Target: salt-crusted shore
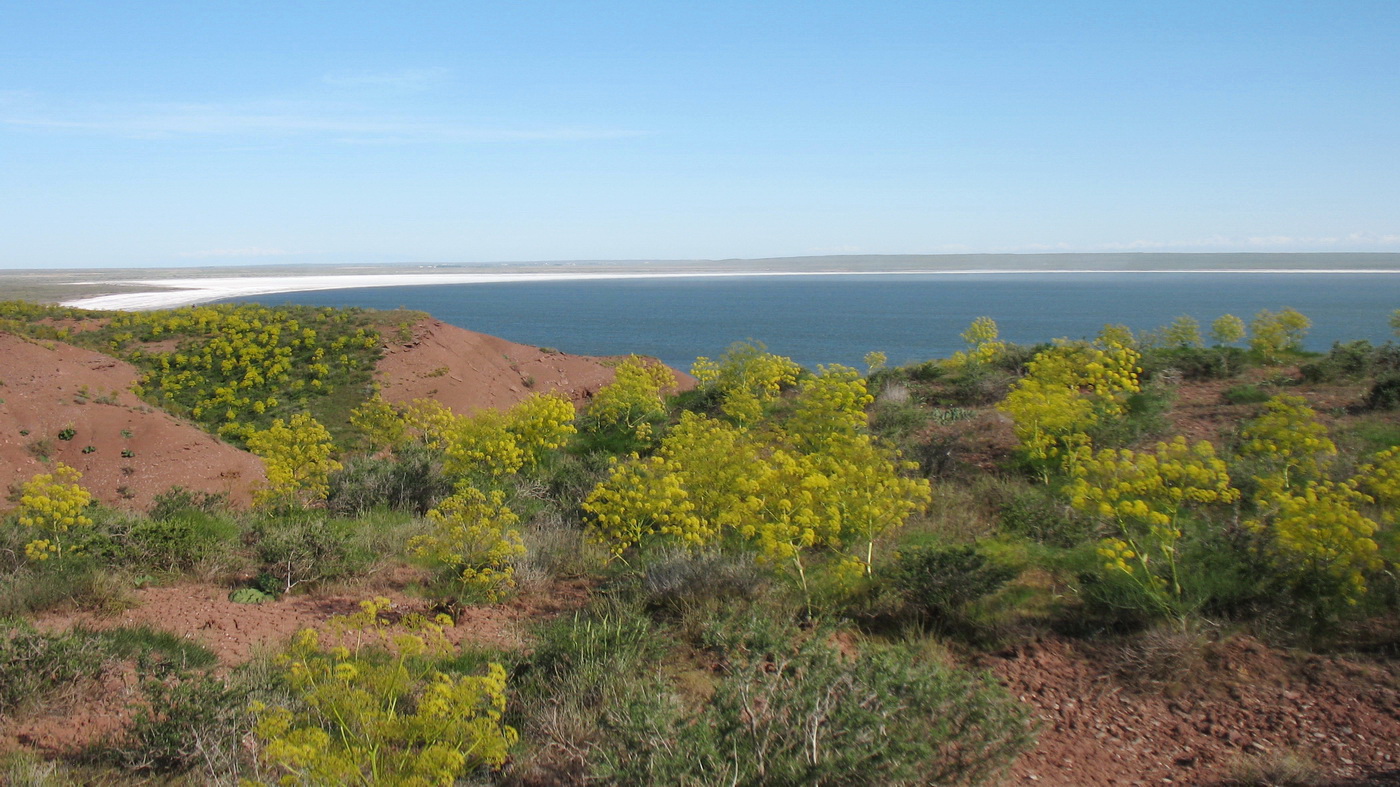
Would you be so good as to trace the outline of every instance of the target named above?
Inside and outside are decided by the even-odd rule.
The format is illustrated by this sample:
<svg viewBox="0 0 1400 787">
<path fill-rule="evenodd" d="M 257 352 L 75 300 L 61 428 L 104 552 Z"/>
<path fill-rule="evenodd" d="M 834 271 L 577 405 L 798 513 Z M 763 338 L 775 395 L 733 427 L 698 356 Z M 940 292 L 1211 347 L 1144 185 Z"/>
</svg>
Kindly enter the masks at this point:
<svg viewBox="0 0 1400 787">
<path fill-rule="evenodd" d="M 936 276 L 1089 274 L 1400 274 L 1400 269 L 1213 269 L 1129 270 L 1066 269 L 1056 270 L 1001 270 L 968 269 L 927 271 L 912 270 L 858 271 L 825 270 L 809 271 L 636 272 L 584 273 L 447 273 L 331 275 L 143 280 L 113 280 L 80 284 L 135 285 L 157 288 L 150 291 L 93 296 L 64 301 L 63 306 L 99 310 L 139 311 L 172 308 L 231 298 L 277 293 L 341 289 L 463 284 L 641 279 L 799 276 L 904 275 Z"/>
</svg>

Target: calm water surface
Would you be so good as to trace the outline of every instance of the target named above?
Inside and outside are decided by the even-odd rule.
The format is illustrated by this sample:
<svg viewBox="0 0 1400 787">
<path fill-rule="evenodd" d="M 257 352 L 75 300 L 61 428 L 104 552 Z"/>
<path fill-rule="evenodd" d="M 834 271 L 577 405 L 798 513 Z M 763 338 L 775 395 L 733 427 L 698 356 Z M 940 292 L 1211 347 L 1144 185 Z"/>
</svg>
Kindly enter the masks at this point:
<svg viewBox="0 0 1400 787">
<path fill-rule="evenodd" d="M 754 339 L 808 367 L 833 362 L 859 366 L 866 351 L 883 350 L 893 364 L 946 356 L 963 347 L 958 336 L 976 316 L 995 318 L 1005 339 L 1021 343 L 1092 336 L 1105 323 L 1122 323 L 1137 331 L 1157 328 L 1186 313 L 1199 319 L 1205 331 L 1216 317 L 1229 312 L 1247 320 L 1260 309 L 1296 308 L 1314 321 L 1306 347 L 1322 351 L 1338 340 L 1366 339 L 1377 343 L 1392 339 L 1387 319 L 1400 304 L 1400 275 L 1372 274 L 1106 274 L 869 275 L 571 281 L 376 288 L 289 293 L 234 299 L 249 302 L 419 309 L 454 325 L 524 343 L 584 354 L 609 355 L 633 352 L 654 356 L 684 370 L 699 355 L 716 356 L 735 340 Z"/>
</svg>

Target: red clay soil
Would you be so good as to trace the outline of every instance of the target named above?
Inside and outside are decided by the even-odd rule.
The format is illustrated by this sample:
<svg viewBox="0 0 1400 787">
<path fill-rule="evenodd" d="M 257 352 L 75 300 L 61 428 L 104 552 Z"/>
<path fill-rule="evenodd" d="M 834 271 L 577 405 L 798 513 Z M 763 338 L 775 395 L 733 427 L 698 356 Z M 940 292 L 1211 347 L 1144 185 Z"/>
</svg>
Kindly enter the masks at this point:
<svg viewBox="0 0 1400 787">
<path fill-rule="evenodd" d="M 51 471 L 57 461 L 82 471 L 82 485 L 100 501 L 111 506 L 139 510 L 149 509 L 153 496 L 177 485 L 193 490 L 228 494 L 233 504 L 247 504 L 251 489 L 265 479 L 260 459 L 223 442 L 194 425 L 148 406 L 128 390 L 139 377 L 139 371 L 129 364 L 106 355 L 58 342 L 38 342 L 0 331 L 0 462 L 0 494 L 39 473 Z M 14 503 L 0 500 L 0 511 L 12 507 Z"/>
<path fill-rule="evenodd" d="M 424 600 L 405 595 L 403 585 L 420 578 L 407 569 L 398 576 L 388 577 L 366 589 L 348 592 L 286 597 L 262 604 L 241 604 L 228 601 L 229 588 L 200 582 L 137 590 L 130 608 L 116 615 L 98 615 L 87 612 L 46 614 L 34 622 L 43 631 L 64 631 L 80 625 L 93 629 L 144 626 L 184 636 L 214 651 L 222 669 L 240 665 L 258 653 L 279 651 L 299 629 L 322 627 L 331 616 L 357 612 L 360 600 L 384 595 L 394 603 L 390 614 L 433 613 Z M 0 752 L 23 746 L 54 754 L 75 751 L 121 729 L 131 717 L 131 703 L 137 699 L 135 674 L 127 665 L 70 690 L 20 718 L 0 721 Z M 454 625 L 444 631 L 449 641 L 458 644 L 517 650 L 524 645 L 527 624 L 585 605 L 591 589 L 587 581 L 557 581 L 553 586 L 536 593 L 523 593 L 506 604 L 474 606 L 453 611 Z"/>
<path fill-rule="evenodd" d="M 575 355 L 519 344 L 452 326 L 435 319 L 425 319 L 412 327 L 412 339 L 398 342 L 391 332 L 385 331 L 386 351 L 375 374 L 385 400 L 401 404 L 420 398 L 433 398 L 461 415 L 485 408 L 508 408 L 538 391 L 558 391 L 580 406 L 615 378 L 610 359 Z M 677 371 L 681 391 L 695 386 L 694 378 Z"/>
<path fill-rule="evenodd" d="M 1400 784 L 1400 664 L 1294 654 L 1242 638 L 1212 645 L 1200 660 L 1167 667 L 1180 673 L 1166 683 L 1126 677 L 1125 665 L 1108 652 L 1053 638 L 985 658 L 985 663 L 1011 692 L 1031 707 L 1041 723 L 1037 748 L 1018 759 L 1008 782 L 1053 785 L 1226 784 L 1244 761 L 1277 762 L 1291 756 L 1314 764 L 1321 784 Z"/>
<path fill-rule="evenodd" d="M 1271 369 L 1257 368 L 1247 370 L 1240 376 L 1226 380 L 1191 381 L 1175 387 L 1176 396 L 1167 417 L 1171 423 L 1171 433 L 1183 435 L 1190 441 L 1211 440 L 1219 447 L 1241 424 L 1261 411 L 1260 404 L 1231 405 L 1224 400 L 1224 393 L 1230 389 L 1247 384 L 1260 384 L 1275 379 L 1297 379 L 1299 375 L 1297 367 L 1276 367 Z M 1312 384 L 1304 390 L 1281 387 L 1262 386 L 1269 395 L 1284 394 L 1302 396 L 1317 413 L 1320 421 L 1332 428 L 1335 421 L 1333 413 L 1347 410 L 1361 404 L 1367 392 L 1364 385 Z"/>
</svg>

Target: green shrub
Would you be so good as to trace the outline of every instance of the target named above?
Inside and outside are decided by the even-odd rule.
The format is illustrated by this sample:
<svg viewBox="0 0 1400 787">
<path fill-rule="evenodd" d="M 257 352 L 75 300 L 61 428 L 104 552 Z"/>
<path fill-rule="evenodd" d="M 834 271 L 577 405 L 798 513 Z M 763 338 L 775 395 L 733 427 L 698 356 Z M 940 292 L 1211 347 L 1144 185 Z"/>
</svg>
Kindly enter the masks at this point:
<svg viewBox="0 0 1400 787">
<path fill-rule="evenodd" d="M 321 582 L 345 578 L 361 570 L 371 562 L 373 556 L 355 547 L 353 527 L 350 523 L 320 518 L 308 512 L 262 520 L 253 529 L 254 547 L 262 569 L 261 590 L 283 594 L 299 584 Z"/>
<path fill-rule="evenodd" d="M 1345 343 L 1334 343 L 1328 354 L 1314 361 L 1302 364 L 1299 369 L 1304 380 L 1310 383 L 1321 383 L 1342 381 L 1400 372 L 1400 348 L 1390 343 L 1377 347 L 1364 340 Z"/>
<path fill-rule="evenodd" d="M 332 512 L 345 515 L 358 515 L 378 506 L 386 506 L 395 510 L 410 511 L 421 516 L 452 493 L 452 482 L 443 471 L 441 454 L 420 444 L 412 443 L 397 449 L 392 457 L 359 456 L 348 460 L 341 469 L 330 475 L 327 505 Z"/>
<path fill-rule="evenodd" d="M 892 566 L 885 570 L 885 578 L 902 599 L 907 608 L 926 620 L 954 620 L 960 617 L 964 607 L 998 591 L 1018 574 L 1015 569 L 993 563 L 971 546 L 949 548 L 919 547 L 901 550 Z"/>
<path fill-rule="evenodd" d="M 1228 347 L 1197 348 L 1193 347 L 1161 347 L 1146 350 L 1140 364 L 1148 378 L 1155 378 L 1170 370 L 1177 372 L 1183 380 L 1227 379 L 1240 373 L 1248 365 L 1248 353 L 1240 348 Z"/>
<path fill-rule="evenodd" d="M 1394 410 L 1400 407 L 1400 374 L 1390 374 L 1377 380 L 1368 392 L 1365 399 L 1365 406 L 1371 410 Z"/>
<path fill-rule="evenodd" d="M 195 509 L 187 508 L 163 517 L 139 521 L 132 525 L 120 537 L 120 549 L 125 562 L 144 569 L 173 571 L 188 569 L 213 556 L 232 552 L 240 529 L 229 520 Z"/>
<path fill-rule="evenodd" d="M 1096 528 L 1092 521 L 1079 515 L 1069 506 L 1043 488 L 1029 488 L 1021 492 L 1012 494 L 1001 507 L 999 518 L 999 528 L 1005 532 L 1026 537 L 1040 543 L 1062 548 L 1068 548 L 1083 543 L 1094 536 Z"/>
<path fill-rule="evenodd" d="M 28 622 L 16 619 L 0 619 L 0 716 L 9 715 L 26 706 L 40 701 L 54 692 L 78 679 L 98 676 L 111 657 L 101 641 L 82 632 L 52 634 L 39 632 Z"/>
<path fill-rule="evenodd" d="M 507 721 L 522 731 L 522 739 L 535 749 L 522 755 L 514 767 L 522 781 L 545 783 L 581 783 L 595 764 L 597 748 L 619 744 L 609 726 L 608 717 L 664 690 L 656 666 L 666 651 L 667 642 L 635 607 L 623 602 L 605 602 L 597 609 L 556 620 L 539 628 L 536 649 L 511 682 L 517 689 Z"/>
<path fill-rule="evenodd" d="M 1223 392 L 1222 398 L 1226 403 L 1235 405 L 1263 403 L 1271 398 L 1272 394 L 1256 385 L 1252 384 L 1242 384 L 1230 388 Z"/>
<path fill-rule="evenodd" d="M 723 642 L 721 675 L 708 702 L 690 714 L 661 694 L 646 694 L 606 715 L 609 737 L 597 753 L 593 776 L 606 783 L 699 785 L 922 784 L 980 784 L 993 778 L 1032 742 L 1026 713 L 993 680 L 924 661 L 903 648 L 869 652 L 847 659 L 824 640 L 792 626 L 742 620 L 736 630 L 715 632 L 714 640 Z"/>
<path fill-rule="evenodd" d="M 214 514 L 227 510 L 228 498 L 226 494 L 192 490 L 176 485 L 161 493 L 155 495 L 149 515 L 154 520 L 165 520 L 186 512 L 198 512 L 208 514 Z"/>
<path fill-rule="evenodd" d="M 700 553 L 678 552 L 646 565 L 641 581 L 643 593 L 650 607 L 677 612 L 715 601 L 733 603 L 752 599 L 767 582 L 766 574 L 755 564 L 751 555 L 733 555 L 716 552 Z"/>
<path fill-rule="evenodd" d="M 243 739 L 251 727 L 246 693 L 209 674 L 194 674 L 147 666 L 141 683 L 142 701 L 130 727 L 122 738 L 107 745 L 106 756 L 129 771 L 168 774 L 188 772 L 198 768 L 215 770 L 207 776 L 224 775 L 239 755 Z"/>
</svg>

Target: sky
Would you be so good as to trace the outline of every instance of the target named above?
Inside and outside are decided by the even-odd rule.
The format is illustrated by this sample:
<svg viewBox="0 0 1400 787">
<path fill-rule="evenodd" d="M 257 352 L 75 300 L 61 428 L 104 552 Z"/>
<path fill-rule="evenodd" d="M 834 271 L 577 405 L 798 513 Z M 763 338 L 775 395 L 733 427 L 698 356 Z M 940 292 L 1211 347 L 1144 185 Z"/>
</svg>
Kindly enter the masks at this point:
<svg viewBox="0 0 1400 787">
<path fill-rule="evenodd" d="M 28 268 L 633 259 L 711 259 L 838 254 L 1145 251 L 1400 251 L 1400 3 L 1393 0 L 1084 2 L 606 0 L 470 2 L 84 2 L 0 0 L 0 268 Z"/>
</svg>

